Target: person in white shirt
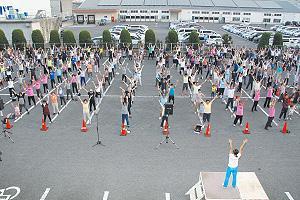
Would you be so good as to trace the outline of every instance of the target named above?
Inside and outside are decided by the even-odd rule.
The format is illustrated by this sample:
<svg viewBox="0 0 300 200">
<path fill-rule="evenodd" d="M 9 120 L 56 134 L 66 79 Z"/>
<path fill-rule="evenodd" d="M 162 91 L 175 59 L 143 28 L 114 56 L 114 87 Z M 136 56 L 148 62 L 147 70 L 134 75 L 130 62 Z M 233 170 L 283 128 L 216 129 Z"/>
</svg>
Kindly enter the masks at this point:
<svg viewBox="0 0 300 200">
<path fill-rule="evenodd" d="M 234 149 L 233 146 L 232 141 L 233 140 L 229 139 L 229 144 L 230 148 L 229 155 L 228 167 L 227 167 L 225 179 L 223 185 L 224 189 L 225 188 L 229 185 L 228 184 L 231 174 L 233 175 L 232 183 L 232 187 L 235 188 L 236 186 L 236 182 L 238 170 L 238 162 L 240 158 L 242 155 L 244 147 L 248 141 L 249 140 L 245 138 L 239 149 Z"/>
</svg>

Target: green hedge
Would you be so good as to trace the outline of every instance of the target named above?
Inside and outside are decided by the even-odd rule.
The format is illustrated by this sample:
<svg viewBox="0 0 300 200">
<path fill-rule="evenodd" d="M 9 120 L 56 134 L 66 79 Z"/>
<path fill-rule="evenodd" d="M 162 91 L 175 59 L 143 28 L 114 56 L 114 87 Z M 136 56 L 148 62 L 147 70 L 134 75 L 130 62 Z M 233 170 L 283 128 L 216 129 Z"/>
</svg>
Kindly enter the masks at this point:
<svg viewBox="0 0 300 200">
<path fill-rule="evenodd" d="M 3 49 L 9 45 L 8 41 L 5 35 L 5 34 L 1 28 L 0 30 L 0 49 Z"/>
<path fill-rule="evenodd" d="M 148 45 L 149 44 L 155 44 L 156 41 L 156 37 L 154 31 L 152 29 L 148 29 L 145 34 L 145 43 L 147 47 Z"/>
<path fill-rule="evenodd" d="M 193 30 L 190 34 L 189 39 L 189 43 L 194 44 L 199 44 L 200 42 L 199 36 L 198 32 L 194 31 Z"/>
<path fill-rule="evenodd" d="M 61 44 L 60 37 L 58 31 L 59 30 L 51 30 L 50 35 L 50 39 L 49 43 L 52 47 L 53 45 L 57 46 L 60 46 Z"/>
<path fill-rule="evenodd" d="M 124 28 L 121 32 L 120 39 L 121 47 L 130 45 L 132 42 L 129 31 L 125 29 Z"/>
<path fill-rule="evenodd" d="M 227 45 L 232 44 L 232 37 L 228 34 L 226 33 L 222 35 L 223 43 L 223 44 Z"/>
<path fill-rule="evenodd" d="M 273 46 L 282 47 L 283 45 L 283 41 L 282 34 L 278 32 L 277 31 L 274 35 L 273 42 Z"/>
<path fill-rule="evenodd" d="M 36 29 L 37 30 L 33 30 L 31 36 L 33 45 L 35 46 L 33 47 L 40 48 L 44 48 L 44 39 L 42 34 L 40 30 Z"/>
<path fill-rule="evenodd" d="M 63 43 L 67 45 L 72 45 L 73 47 L 76 43 L 76 42 L 73 32 L 69 30 L 65 30 L 63 36 Z"/>
<path fill-rule="evenodd" d="M 79 40 L 80 46 L 84 47 L 85 45 L 87 46 L 91 46 L 93 42 L 92 42 L 90 33 L 88 31 L 84 30 L 80 32 L 79 35 Z"/>
<path fill-rule="evenodd" d="M 108 44 L 112 43 L 112 37 L 110 31 L 106 29 L 107 30 L 103 30 L 102 37 L 103 39 L 103 43 L 108 43 Z"/>
<path fill-rule="evenodd" d="M 27 42 L 24 35 L 23 31 L 20 29 L 15 29 L 14 31 L 13 29 L 12 36 L 12 44 L 17 48 L 23 49 L 26 46 Z"/>
<path fill-rule="evenodd" d="M 168 34 L 166 38 L 166 43 L 177 43 L 178 41 L 178 35 L 176 31 L 174 30 L 170 30 L 168 33 Z"/>
<path fill-rule="evenodd" d="M 269 41 L 271 34 L 272 33 L 268 33 L 266 32 L 262 34 L 262 36 L 259 41 L 258 47 L 257 47 L 258 49 L 267 47 L 268 45 L 269 47 Z"/>
</svg>

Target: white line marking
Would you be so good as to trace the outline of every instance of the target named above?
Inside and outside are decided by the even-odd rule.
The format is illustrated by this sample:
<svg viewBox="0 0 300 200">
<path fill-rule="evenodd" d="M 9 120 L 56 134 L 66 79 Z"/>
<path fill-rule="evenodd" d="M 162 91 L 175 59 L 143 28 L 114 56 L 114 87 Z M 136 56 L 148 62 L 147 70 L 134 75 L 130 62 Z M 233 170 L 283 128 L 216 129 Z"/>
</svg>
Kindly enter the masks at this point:
<svg viewBox="0 0 300 200">
<path fill-rule="evenodd" d="M 294 200 L 294 199 L 289 192 L 285 192 L 286 196 L 290 199 L 288 200 Z"/>
<path fill-rule="evenodd" d="M 11 100 L 10 100 L 4 104 L 4 106 L 10 103 L 11 102 L 13 101 Z"/>
<path fill-rule="evenodd" d="M 102 96 L 102 98 L 101 98 L 96 106 L 96 110 L 98 110 L 98 107 L 99 109 L 101 103 L 103 99 L 106 95 L 107 92 L 112 85 L 115 79 L 115 77 L 114 77 L 111 82 L 109 86 L 107 87 Z M 87 124 L 91 124 L 92 123 L 92 119 L 95 113 L 95 109 L 90 116 L 90 118 L 87 123 Z M 126 59 L 124 59 L 123 63 L 121 65 L 123 66 L 125 62 Z"/>
<path fill-rule="evenodd" d="M 107 200 L 109 195 L 109 191 L 104 191 L 104 193 L 103 200 Z"/>
<path fill-rule="evenodd" d="M 65 82 L 65 80 L 56 87 L 47 93 L 43 98 L 36 102 L 36 105 L 31 106 L 28 110 L 29 111 L 24 112 L 18 119 L 14 120 L 14 123 L 18 122 L 21 118 L 35 107 L 45 98 L 48 96 L 49 96 L 50 93 L 57 89 L 57 87 L 58 87 Z"/>
<path fill-rule="evenodd" d="M 41 200 L 45 200 L 47 196 L 50 191 L 50 188 L 47 188 L 44 193 L 40 199 Z"/>
<path fill-rule="evenodd" d="M 254 101 L 248 93 L 242 88 L 242 91 L 247 95 L 250 100 L 252 100 L 253 103 Z M 267 116 L 269 116 L 263 108 L 259 105 L 258 106 L 263 113 Z M 273 118 L 273 122 L 277 127 L 278 125 L 274 119 Z"/>
<path fill-rule="evenodd" d="M 165 199 L 167 200 L 171 200 L 171 198 L 170 193 L 165 193 Z"/>
<path fill-rule="evenodd" d="M 5 87 L 1 89 L 0 88 L 0 92 L 6 89 L 8 89 L 8 86 Z M 13 85 L 18 82 L 19 81 L 15 81 L 14 83 L 13 81 Z"/>
</svg>

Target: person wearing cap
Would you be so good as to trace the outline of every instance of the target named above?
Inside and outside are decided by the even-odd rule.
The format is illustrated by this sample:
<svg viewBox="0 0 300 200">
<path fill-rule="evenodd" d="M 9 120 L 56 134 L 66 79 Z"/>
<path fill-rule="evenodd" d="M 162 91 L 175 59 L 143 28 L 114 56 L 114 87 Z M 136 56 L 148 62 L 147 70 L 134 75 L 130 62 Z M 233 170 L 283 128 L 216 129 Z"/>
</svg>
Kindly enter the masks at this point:
<svg viewBox="0 0 300 200">
<path fill-rule="evenodd" d="M 248 141 L 249 140 L 245 138 L 239 149 L 239 150 L 233 148 L 233 144 L 231 139 L 229 139 L 229 144 L 230 148 L 229 155 L 228 167 L 227 167 L 225 179 L 223 185 L 224 188 L 227 188 L 231 174 L 232 174 L 233 177 L 232 182 L 232 187 L 235 188 L 236 186 L 236 182 L 238 170 L 238 162 L 240 158 L 242 155 L 244 147 Z"/>
</svg>

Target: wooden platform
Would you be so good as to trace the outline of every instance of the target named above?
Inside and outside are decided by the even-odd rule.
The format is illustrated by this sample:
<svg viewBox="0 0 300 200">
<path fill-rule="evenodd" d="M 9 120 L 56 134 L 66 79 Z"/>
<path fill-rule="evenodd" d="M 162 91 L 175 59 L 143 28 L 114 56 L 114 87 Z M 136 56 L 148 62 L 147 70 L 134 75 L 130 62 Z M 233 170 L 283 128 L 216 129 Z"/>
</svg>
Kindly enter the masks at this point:
<svg viewBox="0 0 300 200">
<path fill-rule="evenodd" d="M 270 200 L 266 194 L 255 173 L 253 172 L 238 172 L 237 179 L 237 187 L 232 189 L 231 184 L 232 176 L 230 179 L 228 187 L 226 188 L 223 187 L 223 184 L 225 176 L 225 172 L 200 172 L 199 182 L 194 185 L 185 195 L 189 195 L 191 200 L 203 200 L 201 199 L 210 200 Z"/>
</svg>

